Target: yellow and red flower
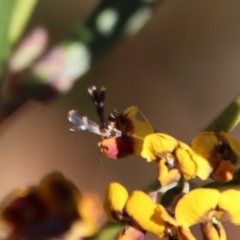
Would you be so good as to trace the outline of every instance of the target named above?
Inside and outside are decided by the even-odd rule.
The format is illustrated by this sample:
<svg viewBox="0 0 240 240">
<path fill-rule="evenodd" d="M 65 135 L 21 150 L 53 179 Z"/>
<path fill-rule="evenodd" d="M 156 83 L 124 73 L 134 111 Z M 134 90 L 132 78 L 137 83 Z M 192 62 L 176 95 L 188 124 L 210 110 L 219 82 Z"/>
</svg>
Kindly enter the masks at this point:
<svg viewBox="0 0 240 240">
<path fill-rule="evenodd" d="M 180 239 L 193 240 L 195 239 L 189 231 L 188 229 L 182 227 L 167 211 L 162 205 L 154 203 L 152 199 L 148 195 L 141 191 L 135 191 L 130 195 L 128 195 L 127 190 L 123 186 L 118 183 L 111 183 L 108 187 L 106 191 L 105 199 L 104 204 L 104 208 L 110 220 L 125 222 L 132 227 L 129 232 L 132 238 L 130 239 L 139 239 L 140 230 L 142 234 L 146 231 L 156 235 L 160 238 L 165 236 L 178 236 L 179 232 L 183 232 Z M 123 238 L 117 238 L 120 239 L 129 239 L 126 233 Z M 136 228 L 136 232 L 135 232 L 132 228 Z"/>
<path fill-rule="evenodd" d="M 222 240 L 226 239 L 226 234 L 220 222 L 221 221 L 229 221 L 237 225 L 240 225 L 240 191 L 236 190 L 228 190 L 221 192 L 215 189 L 208 189 L 200 188 L 191 191 L 182 197 L 177 203 L 175 209 L 175 218 L 182 226 L 187 228 L 198 223 L 202 223 L 202 229 L 206 240 Z"/>
<path fill-rule="evenodd" d="M 39 185 L 27 188 L 23 190 L 17 190 L 11 193 L 1 205 L 2 210 L 0 215 L 1 221 L 5 223 L 11 229 L 8 238 L 9 240 L 20 239 L 24 239 L 28 240 L 35 239 L 47 239 L 51 237 L 62 235 L 71 229 L 73 223 L 80 222 L 86 226 L 81 236 L 94 234 L 97 228 L 97 220 L 93 217 L 91 222 L 89 214 L 87 215 L 82 209 L 84 203 L 84 199 L 74 184 L 68 180 L 60 173 L 55 172 L 43 178 Z M 90 231 L 86 231 L 87 228 Z"/>
<path fill-rule="evenodd" d="M 162 186 L 166 186 L 180 178 L 181 173 L 187 181 L 188 180 L 197 176 L 204 180 L 207 179 L 212 170 L 211 166 L 207 160 L 201 156 L 197 154 L 186 144 L 168 135 L 160 133 L 154 133 L 147 135 L 144 139 L 141 154 L 141 156 L 149 162 L 158 162 L 158 178 Z"/>
<path fill-rule="evenodd" d="M 191 146 L 194 151 L 195 152 L 203 157 L 209 161 L 212 170 L 210 176 L 214 179 L 220 181 L 229 181 L 234 179 L 236 171 L 240 164 L 240 145 L 237 140 L 233 138 L 227 133 L 223 132 L 219 133 L 209 132 L 203 132 L 193 139 Z"/>
<path fill-rule="evenodd" d="M 144 137 L 151 133 L 153 133 L 153 129 L 151 125 L 148 120 L 139 120 L 137 116 L 139 113 L 138 107 L 133 106 L 126 109 L 118 116 L 116 124 L 116 128 L 123 134 L 120 136 L 107 138 L 103 140 L 99 143 L 100 150 L 102 154 L 110 158 L 115 159 L 122 158 L 133 154 L 140 155 L 140 150 L 141 152 Z"/>
</svg>

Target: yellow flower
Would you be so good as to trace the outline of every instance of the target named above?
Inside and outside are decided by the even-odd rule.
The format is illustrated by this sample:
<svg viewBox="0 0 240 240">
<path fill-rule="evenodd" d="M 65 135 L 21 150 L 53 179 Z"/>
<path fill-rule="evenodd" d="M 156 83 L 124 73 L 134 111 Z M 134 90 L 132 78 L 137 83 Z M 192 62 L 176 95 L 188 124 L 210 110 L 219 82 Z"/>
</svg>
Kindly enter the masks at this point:
<svg viewBox="0 0 240 240">
<path fill-rule="evenodd" d="M 179 226 L 175 219 L 170 216 L 167 212 L 164 207 L 159 204 L 155 204 L 151 198 L 148 195 L 141 191 L 135 191 L 128 197 L 127 191 L 123 186 L 117 183 L 111 183 L 107 189 L 104 204 L 104 208 L 110 220 L 116 220 L 123 221 L 127 222 L 130 226 L 134 227 L 139 230 L 147 231 L 156 235 L 159 237 L 162 237 L 166 235 L 166 227 L 171 226 Z M 129 233 L 118 239 L 128 239 L 129 235 L 140 234 L 139 231 L 134 232 L 131 228 Z"/>
<path fill-rule="evenodd" d="M 213 189 L 195 189 L 183 196 L 177 203 L 175 210 L 175 218 L 182 226 L 187 228 L 193 225 L 198 223 L 202 223 L 202 228 L 204 235 L 207 240 L 222 240 L 226 239 L 226 235 L 220 221 L 230 221 L 236 225 L 240 225 L 240 192 L 236 190 L 227 190 L 221 193 L 217 190 Z"/>
<path fill-rule="evenodd" d="M 123 212 L 124 207 L 128 198 L 128 193 L 127 191 L 121 184 L 117 183 L 112 183 L 106 188 L 105 192 L 104 209 L 109 219 L 113 221 L 121 221 L 123 218 L 124 213 Z"/>
<path fill-rule="evenodd" d="M 144 140 L 142 149 L 141 154 L 141 156 L 147 160 L 149 162 L 155 161 L 156 159 L 160 159 L 165 158 L 168 154 L 173 152 L 177 146 L 178 145 L 178 141 L 174 138 L 166 134 L 158 133 L 154 133 L 147 135 Z"/>
<path fill-rule="evenodd" d="M 134 191 L 129 198 L 126 203 L 126 211 L 128 215 L 132 221 L 137 223 L 141 228 L 147 231 L 156 235 L 161 238 L 165 235 L 165 228 L 167 224 L 177 226 L 179 225 L 167 212 L 163 206 L 159 204 L 155 204 L 150 197 L 143 192 L 139 191 Z"/>
<path fill-rule="evenodd" d="M 77 239 L 89 237 L 96 233 L 100 227 L 102 220 L 103 214 L 103 210 L 100 201 L 99 197 L 96 194 L 92 193 L 85 193 L 81 198 L 78 205 L 78 210 L 80 214 L 81 218 L 74 222 L 71 226 L 70 230 L 65 234 L 64 233 L 63 239 L 68 240 L 75 240 Z"/>
<path fill-rule="evenodd" d="M 232 180 L 235 176 L 235 170 L 239 167 L 240 163 L 240 144 L 233 138 L 228 134 L 224 132 L 219 133 L 209 132 L 203 132 L 193 139 L 191 146 L 194 151 L 195 152 L 203 157 L 208 160 L 212 170 L 211 171 L 210 176 L 214 179 L 220 181 L 228 181 Z"/>
<path fill-rule="evenodd" d="M 138 107 L 133 106 L 126 109 L 118 116 L 115 128 L 120 131 L 122 135 L 120 136 L 107 138 L 102 140 L 99 144 L 100 150 L 102 154 L 110 158 L 115 159 L 122 158 L 128 156 L 132 154 L 140 155 L 143 143 L 143 139 L 149 134 L 153 133 L 153 129 L 151 125 L 148 120 L 139 120 L 137 116 L 139 112 Z"/>
<path fill-rule="evenodd" d="M 145 137 L 142 151 L 140 155 L 148 161 L 159 161 L 158 170 L 158 178 L 162 186 L 165 186 L 170 183 L 179 179 L 179 175 L 178 172 L 182 174 L 186 180 L 188 180 L 197 176 L 204 180 L 207 179 L 212 169 L 210 163 L 206 159 L 201 156 L 197 154 L 186 144 L 168 135 L 160 133 L 155 133 L 149 135 Z"/>
<path fill-rule="evenodd" d="M 183 175 L 186 180 L 193 178 L 196 176 L 200 177 L 202 180 L 206 180 L 208 177 L 211 171 L 211 166 L 207 160 L 201 156 L 195 153 L 188 145 L 184 143 L 179 141 L 179 144 L 176 149 L 174 153 L 176 157 L 177 161 L 176 164 L 177 164 L 180 171 Z"/>
<path fill-rule="evenodd" d="M 137 115 L 139 114 L 139 111 L 138 107 L 134 106 L 131 107 L 128 107 L 128 108 L 122 111 L 121 115 L 120 115 L 116 125 L 116 128 L 123 132 L 124 135 L 129 136 L 133 136 L 137 138 L 143 138 L 147 135 L 151 133 L 153 133 L 153 129 L 151 125 L 147 119 L 141 120 L 140 121 Z"/>
<path fill-rule="evenodd" d="M 29 240 L 39 238 L 46 239 L 64 234 L 71 229 L 73 223 L 77 222 L 85 225 L 85 230 L 80 233 L 82 234 L 87 234 L 88 236 L 96 231 L 96 221 L 93 219 L 82 210 L 83 199 L 80 193 L 74 184 L 68 180 L 60 173 L 55 172 L 48 175 L 42 179 L 39 185 L 28 188 L 22 191 L 16 191 L 9 195 L 6 200 L 1 204 L 1 220 L 11 227 L 11 232 L 8 239 L 24 239 Z M 85 237 L 84 235 L 80 237 Z"/>
<path fill-rule="evenodd" d="M 178 182 L 178 181 L 180 178 L 180 174 L 177 168 L 172 168 L 167 166 L 168 164 L 167 160 L 165 159 L 161 159 L 158 163 L 158 167 L 157 176 L 160 183 L 162 187 L 170 185 L 172 183 Z"/>
</svg>

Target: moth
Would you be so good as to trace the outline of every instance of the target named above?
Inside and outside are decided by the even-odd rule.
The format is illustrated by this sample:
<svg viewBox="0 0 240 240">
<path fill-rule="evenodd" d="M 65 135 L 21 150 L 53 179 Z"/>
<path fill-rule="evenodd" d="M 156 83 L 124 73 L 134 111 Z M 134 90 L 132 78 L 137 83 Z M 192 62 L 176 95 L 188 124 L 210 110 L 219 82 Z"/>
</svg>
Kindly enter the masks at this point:
<svg viewBox="0 0 240 240">
<path fill-rule="evenodd" d="M 150 124 L 147 120 L 142 121 L 138 120 L 137 115 L 139 111 L 137 107 L 133 106 L 126 109 L 122 111 L 118 111 L 115 109 L 111 112 L 107 119 L 105 119 L 104 114 L 105 97 L 106 93 L 106 88 L 102 86 L 98 92 L 96 86 L 92 86 L 87 89 L 94 104 L 99 118 L 100 124 L 98 124 L 92 121 L 85 115 L 81 115 L 78 111 L 74 110 L 69 111 L 68 115 L 68 119 L 74 126 L 69 130 L 74 131 L 88 131 L 101 136 L 102 140 L 98 145 L 102 154 L 108 157 L 113 159 L 117 159 L 122 158 L 128 156 L 137 152 L 142 141 L 142 139 L 145 135 L 153 132 L 152 126 Z"/>
</svg>

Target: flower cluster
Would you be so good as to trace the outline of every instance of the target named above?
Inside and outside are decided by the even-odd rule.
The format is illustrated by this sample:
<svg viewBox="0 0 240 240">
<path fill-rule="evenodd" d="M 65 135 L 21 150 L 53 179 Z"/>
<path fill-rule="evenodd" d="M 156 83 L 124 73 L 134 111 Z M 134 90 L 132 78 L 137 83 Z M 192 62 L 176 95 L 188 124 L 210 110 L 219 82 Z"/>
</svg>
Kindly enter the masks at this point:
<svg viewBox="0 0 240 240">
<path fill-rule="evenodd" d="M 5 238 L 10 240 L 21 239 L 31 240 L 38 239 L 49 239 L 57 236 L 69 240 L 79 239 L 83 237 L 87 237 L 95 233 L 99 229 L 101 214 L 101 208 L 97 198 L 93 195 L 82 196 L 75 185 L 58 172 L 55 172 L 48 175 L 42 179 L 39 185 L 26 188 L 27 189 L 18 189 L 9 194 L 1 204 L 0 223 L 9 231 L 5 231 L 8 236 Z"/>
<path fill-rule="evenodd" d="M 148 195 L 141 191 L 134 191 L 130 196 L 124 187 L 118 183 L 112 183 L 107 187 L 105 197 L 104 208 L 107 215 L 110 220 L 115 221 L 125 222 L 129 227 L 119 235 L 118 239 L 143 239 L 143 235 L 147 232 L 153 233 L 160 238 L 165 237 L 178 240 L 195 240 L 189 229 L 194 224 L 201 223 L 203 235 L 206 240 L 222 240 L 226 239 L 226 235 L 220 221 L 229 221 L 240 226 L 240 191 L 236 190 L 226 190 L 222 192 L 220 190 L 209 188 L 199 188 L 177 194 L 167 207 L 161 204 L 162 197 L 157 197 L 162 190 L 170 188 L 174 184 L 179 187 L 184 182 L 194 178 L 197 176 L 202 180 L 210 178 L 221 183 L 228 182 L 237 178 L 236 172 L 240 164 L 240 144 L 227 133 L 223 132 L 218 133 L 210 132 L 203 132 L 196 136 L 189 145 L 166 134 L 154 132 L 149 122 L 145 119 L 142 121 L 137 118 L 138 109 L 134 106 L 123 111 L 115 125 L 122 135 L 117 137 L 106 138 L 99 144 L 101 151 L 105 156 L 116 159 L 116 156 L 127 156 L 131 154 L 135 154 L 142 157 L 148 162 L 153 162 L 157 164 L 157 177 L 161 186 L 157 191 L 153 192 Z M 122 141 L 117 141 L 118 137 Z M 165 196 L 168 197 L 167 191 Z"/>
<path fill-rule="evenodd" d="M 117 240 L 138 240 L 143 239 L 146 232 L 150 232 L 160 238 L 166 237 L 170 240 L 192 240 L 196 239 L 188 228 L 200 222 L 205 240 L 223 240 L 227 238 L 220 221 L 229 221 L 240 226 L 240 190 L 227 190 L 222 192 L 221 188 L 238 184 L 238 170 L 240 163 L 240 143 L 225 132 L 202 132 L 193 139 L 191 144 L 187 144 L 173 137 L 163 133 L 155 132 L 151 124 L 140 112 L 136 106 L 130 107 L 121 112 L 114 110 L 106 121 L 103 115 L 105 94 L 106 88 L 102 88 L 98 92 L 96 87 L 92 86 L 88 90 L 99 115 L 100 126 L 93 122 L 86 117 L 79 114 L 74 110 L 70 111 L 68 118 L 74 124 L 73 131 L 87 130 L 101 136 L 102 140 L 99 144 L 100 150 L 102 154 L 112 159 L 119 159 L 134 154 L 143 158 L 146 162 L 155 163 L 157 167 L 158 190 L 155 188 L 147 194 L 142 191 L 134 191 L 129 195 L 127 190 L 119 183 L 111 183 L 106 189 L 104 205 L 105 212 L 110 220 L 127 224 L 123 231 L 118 236 Z M 202 180 L 213 179 L 215 184 L 211 186 L 203 185 L 197 186 L 189 181 L 197 177 Z"/>
<path fill-rule="evenodd" d="M 158 166 L 158 178 L 162 186 L 166 186 L 173 182 L 178 181 L 181 175 L 187 180 L 194 178 L 197 176 L 201 179 L 205 180 L 210 177 L 216 180 L 225 182 L 234 179 L 236 171 L 240 164 L 240 144 L 228 134 L 224 132 L 219 133 L 209 132 L 205 132 L 201 133 L 193 139 L 191 145 L 189 145 L 166 134 L 154 132 L 152 126 L 146 119 L 142 121 L 137 118 L 138 107 L 129 107 L 121 113 L 116 123 L 116 127 L 122 134 L 122 136 L 106 138 L 99 144 L 101 152 L 106 156 L 114 159 L 124 157 L 133 154 L 139 155 L 148 162 L 155 162 Z"/>
<path fill-rule="evenodd" d="M 150 196 L 141 191 L 134 191 L 129 197 L 127 190 L 123 186 L 118 183 L 111 183 L 106 190 L 106 195 L 104 204 L 104 208 L 107 214 L 108 218 L 114 221 L 123 221 L 136 229 L 134 232 L 131 228 L 130 233 L 133 239 L 141 239 L 141 234 L 139 237 L 139 231 L 141 231 L 143 236 L 146 232 L 146 231 L 154 234 L 160 238 L 168 236 L 177 238 L 181 236 L 183 237 L 179 239 L 195 239 L 191 234 L 187 228 L 183 228 L 168 212 L 161 204 L 154 203 Z M 126 230 L 122 236 L 130 234 Z M 187 238 L 188 236 L 193 238 Z"/>
<path fill-rule="evenodd" d="M 142 239 L 141 234 L 139 237 L 139 231 L 141 231 L 143 236 L 147 232 L 154 234 L 160 238 L 167 237 L 170 239 L 185 240 L 194 240 L 195 238 L 188 228 L 201 222 L 204 239 L 209 240 L 222 240 L 226 239 L 226 234 L 220 221 L 229 221 L 240 226 L 240 191 L 231 189 L 221 192 L 215 189 L 205 188 L 200 188 L 192 190 L 177 200 L 171 210 L 165 208 L 161 204 L 153 202 L 153 199 L 145 193 L 141 191 L 135 191 L 129 196 L 127 191 L 123 186 L 118 183 L 111 183 L 106 190 L 106 195 L 104 205 L 105 210 L 109 219 L 115 221 L 125 222 L 136 230 L 128 232 L 121 233 L 119 239 L 125 239 L 121 236 L 129 235 L 132 237 L 128 239 Z"/>
</svg>

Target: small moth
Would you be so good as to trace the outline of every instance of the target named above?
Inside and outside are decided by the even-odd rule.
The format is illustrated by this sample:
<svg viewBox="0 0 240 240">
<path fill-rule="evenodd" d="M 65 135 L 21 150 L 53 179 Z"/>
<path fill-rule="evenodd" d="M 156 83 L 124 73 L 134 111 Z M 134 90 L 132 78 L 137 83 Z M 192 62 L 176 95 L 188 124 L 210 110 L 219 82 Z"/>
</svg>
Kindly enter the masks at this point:
<svg viewBox="0 0 240 240">
<path fill-rule="evenodd" d="M 74 125 L 70 130 L 73 131 L 82 131 L 86 130 L 93 133 L 101 136 L 102 140 L 99 144 L 100 150 L 102 154 L 110 158 L 115 159 L 122 158 L 130 155 L 136 152 L 135 149 L 139 144 L 138 144 L 141 139 L 145 133 L 149 133 L 153 132 L 151 125 L 148 121 L 139 121 L 136 116 L 138 112 L 138 108 L 133 106 L 126 109 L 122 111 L 113 110 L 107 119 L 104 118 L 104 109 L 106 88 L 102 86 L 98 92 L 97 88 L 94 86 L 88 88 L 88 91 L 93 102 L 96 108 L 97 113 L 99 117 L 100 123 L 99 125 L 92 121 L 88 119 L 88 117 L 80 114 L 75 110 L 69 111 L 68 118 L 70 122 Z"/>
</svg>

